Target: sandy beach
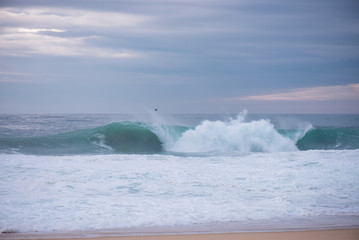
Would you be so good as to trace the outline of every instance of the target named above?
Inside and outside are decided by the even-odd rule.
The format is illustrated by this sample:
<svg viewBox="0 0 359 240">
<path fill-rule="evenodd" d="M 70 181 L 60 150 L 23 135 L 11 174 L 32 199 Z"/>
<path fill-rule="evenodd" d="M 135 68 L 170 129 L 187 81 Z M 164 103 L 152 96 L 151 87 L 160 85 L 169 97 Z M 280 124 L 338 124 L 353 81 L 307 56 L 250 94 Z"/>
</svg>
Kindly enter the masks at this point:
<svg viewBox="0 0 359 240">
<path fill-rule="evenodd" d="M 75 236 L 64 234 L 34 234 L 30 235 L 24 234 L 1 234 L 0 239 L 31 239 L 54 240 L 52 239 L 60 240 L 64 239 L 69 240 L 121 240 L 190 240 L 232 240 L 236 239 L 247 240 L 280 240 L 284 239 L 299 240 L 305 239 L 308 240 L 312 239 L 319 240 L 359 240 L 359 228 L 354 228 L 352 229 L 338 229 L 320 230 L 298 231 L 272 232 L 256 232 L 234 233 L 223 233 L 201 234 L 187 234 L 165 235 L 148 235 L 126 236 L 97 236 L 94 234 L 90 234 L 86 236 Z"/>
</svg>

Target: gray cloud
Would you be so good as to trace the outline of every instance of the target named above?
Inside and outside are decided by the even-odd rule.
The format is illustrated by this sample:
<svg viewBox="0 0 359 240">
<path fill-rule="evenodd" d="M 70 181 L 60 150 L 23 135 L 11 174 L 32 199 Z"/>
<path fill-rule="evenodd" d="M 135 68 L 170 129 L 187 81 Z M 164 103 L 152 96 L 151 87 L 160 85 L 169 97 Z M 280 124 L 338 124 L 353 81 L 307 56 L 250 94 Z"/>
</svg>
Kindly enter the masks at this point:
<svg viewBox="0 0 359 240">
<path fill-rule="evenodd" d="M 73 112 L 80 111 L 85 108 L 83 103 L 74 108 L 75 104 L 61 103 L 61 97 L 48 101 L 48 95 L 35 93 L 48 92 L 62 97 L 61 91 L 65 91 L 73 102 L 97 103 L 95 111 L 100 113 L 102 107 L 117 102 L 125 102 L 129 109 L 142 110 L 140 106 L 166 104 L 162 109 L 173 112 L 187 111 L 239 111 L 247 106 L 226 105 L 221 99 L 268 95 L 300 88 L 310 88 L 343 85 L 358 83 L 359 65 L 359 14 L 357 1 L 341 0 L 288 2 L 283 0 L 266 1 L 262 0 L 224 1 L 215 0 L 203 1 L 156 0 L 86 1 L 45 1 L 5 0 L 0 3 L 0 72 L 17 74 L 0 74 L 0 94 L 6 92 L 23 93 L 21 82 L 37 84 L 32 90 L 37 98 Z M 1 98 L 2 106 L 13 106 L 17 109 L 32 109 L 23 102 L 16 104 L 15 94 L 8 94 Z M 248 105 L 256 111 L 255 103 Z"/>
</svg>

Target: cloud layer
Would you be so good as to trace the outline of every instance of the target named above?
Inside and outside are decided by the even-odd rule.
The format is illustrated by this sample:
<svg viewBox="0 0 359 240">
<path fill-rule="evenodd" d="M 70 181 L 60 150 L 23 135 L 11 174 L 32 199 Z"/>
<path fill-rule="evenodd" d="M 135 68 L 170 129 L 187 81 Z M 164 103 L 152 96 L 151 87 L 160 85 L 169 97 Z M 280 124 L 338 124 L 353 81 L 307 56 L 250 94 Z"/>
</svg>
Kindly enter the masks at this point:
<svg viewBox="0 0 359 240">
<path fill-rule="evenodd" d="M 315 101 L 321 110 L 326 101 L 340 101 L 346 98 L 346 105 L 355 105 L 359 72 L 359 3 L 355 0 L 307 0 L 292 2 L 284 0 L 194 0 L 123 0 L 119 1 L 105 0 L 72 1 L 24 0 L 2 0 L 0 6 L 0 112 L 50 112 L 55 110 L 66 112 L 142 112 L 144 108 L 158 107 L 167 112 L 238 112 L 245 108 L 252 112 L 261 111 L 266 101 L 266 112 L 273 108 L 275 100 L 281 102 L 281 111 L 299 112 L 292 105 L 294 101 Z M 333 111 L 344 109 L 338 105 Z"/>
<path fill-rule="evenodd" d="M 295 89 L 287 92 L 274 94 L 251 96 L 237 98 L 237 100 L 244 100 L 267 101 L 313 101 L 336 100 L 359 100 L 359 84 L 350 84 L 348 85 L 344 85 L 330 86 L 307 88 L 299 89 Z"/>
<path fill-rule="evenodd" d="M 101 31 L 107 28 L 116 29 L 116 31 L 126 31 L 130 28 L 133 29 L 148 21 L 147 17 L 128 14 L 107 12 L 100 12 L 81 10 L 76 10 L 65 8 L 30 8 L 26 9 L 4 8 L 0 10 L 0 21 L 4 25 L 9 25 L 2 30 L 0 37 L 0 55 L 21 56 L 39 55 L 62 56 L 83 56 L 123 58 L 135 57 L 141 55 L 133 50 L 116 50 L 95 44 L 91 44 L 91 40 L 98 38 L 102 38 Z M 79 28 L 82 31 L 89 31 L 86 33 L 78 33 Z M 92 34 L 88 33 L 91 29 L 95 32 Z M 97 31 L 93 30 L 100 29 Z"/>
</svg>

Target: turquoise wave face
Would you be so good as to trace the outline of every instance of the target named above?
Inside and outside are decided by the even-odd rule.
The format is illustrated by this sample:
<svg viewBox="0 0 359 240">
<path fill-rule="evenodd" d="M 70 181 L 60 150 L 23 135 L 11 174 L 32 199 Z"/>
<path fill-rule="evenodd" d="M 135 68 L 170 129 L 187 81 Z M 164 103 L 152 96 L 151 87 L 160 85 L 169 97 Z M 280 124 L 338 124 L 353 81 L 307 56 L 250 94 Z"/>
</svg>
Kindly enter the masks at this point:
<svg viewBox="0 0 359 240">
<path fill-rule="evenodd" d="M 102 127 L 98 128 L 96 132 L 90 139 L 100 144 L 104 144 L 112 149 L 116 152 L 127 153 L 157 153 L 163 151 L 162 144 L 157 135 L 150 130 L 142 126 L 134 124 L 129 124 L 113 123 Z"/>
<path fill-rule="evenodd" d="M 46 136 L 22 138 L 4 138 L 0 139 L 0 150 L 5 153 L 18 152 L 26 154 L 55 155 L 80 154 L 90 154 L 129 153 L 149 154 L 161 152 L 163 150 L 162 143 L 156 134 L 139 123 L 123 122 L 125 123 L 113 123 L 99 127 Z"/>
<path fill-rule="evenodd" d="M 314 129 L 308 131 L 302 138 L 297 141 L 296 146 L 301 150 L 321 149 L 325 150 L 334 149 L 359 149 L 359 128 L 318 128 Z"/>
</svg>

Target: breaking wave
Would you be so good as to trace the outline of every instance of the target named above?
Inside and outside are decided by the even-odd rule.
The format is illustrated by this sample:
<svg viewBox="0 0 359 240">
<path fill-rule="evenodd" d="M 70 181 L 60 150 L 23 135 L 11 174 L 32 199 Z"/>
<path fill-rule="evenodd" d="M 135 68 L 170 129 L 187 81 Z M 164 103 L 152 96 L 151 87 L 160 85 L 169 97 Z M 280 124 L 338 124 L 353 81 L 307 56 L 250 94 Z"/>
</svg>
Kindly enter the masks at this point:
<svg viewBox="0 0 359 240">
<path fill-rule="evenodd" d="M 94 154 L 107 154 L 120 153 L 143 154 L 178 153 L 225 153 L 238 152 L 242 153 L 255 152 L 267 152 L 290 151 L 318 149 L 359 149 L 359 128 L 313 128 L 309 125 L 305 128 L 291 129 L 278 129 L 268 120 L 245 121 L 244 116 L 240 114 L 237 118 L 226 121 L 211 121 L 207 120 L 194 127 L 149 124 L 142 122 L 116 122 L 94 128 L 92 128 L 45 136 L 14 138 L 0 138 L 0 153 L 15 153 L 49 155 Z"/>
<path fill-rule="evenodd" d="M 156 134 L 147 128 L 142 123 L 130 122 L 123 122 L 121 123 L 111 123 L 100 127 L 81 130 L 46 136 L 19 138 L 4 138 L 0 139 L 0 150 L 3 152 L 18 152 L 28 154 L 38 154 L 61 155 L 74 154 L 117 153 L 157 153 L 163 151 L 162 143 Z"/>
<path fill-rule="evenodd" d="M 298 140 L 296 144 L 298 149 L 302 150 L 321 149 L 326 150 L 333 149 L 337 150 L 352 149 L 359 149 L 359 128 L 319 128 L 313 129 L 308 131 L 303 137 Z"/>
</svg>

